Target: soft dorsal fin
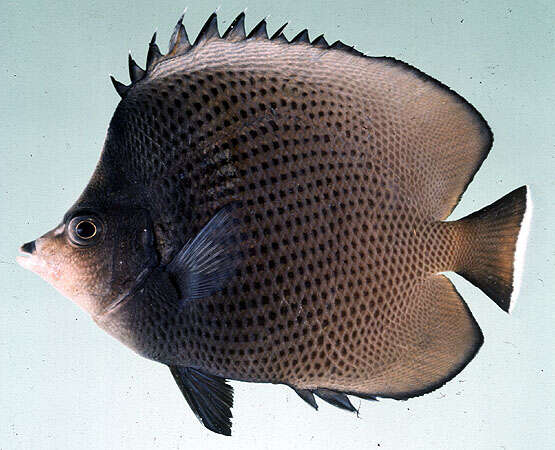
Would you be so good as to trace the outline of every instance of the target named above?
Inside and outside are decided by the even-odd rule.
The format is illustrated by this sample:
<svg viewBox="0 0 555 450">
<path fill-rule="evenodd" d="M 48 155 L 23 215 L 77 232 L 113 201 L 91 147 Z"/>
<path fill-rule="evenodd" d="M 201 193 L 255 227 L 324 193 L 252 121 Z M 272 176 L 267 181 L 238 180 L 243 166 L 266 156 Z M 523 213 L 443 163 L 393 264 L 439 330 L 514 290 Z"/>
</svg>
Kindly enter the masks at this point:
<svg viewBox="0 0 555 450">
<path fill-rule="evenodd" d="M 233 405 L 233 388 L 227 384 L 225 379 L 217 376 L 210 375 L 196 369 L 177 366 L 168 366 L 178 386 L 189 405 L 201 423 L 208 429 L 217 433 L 229 436 L 231 435 L 231 420 L 232 416 L 231 409 Z"/>
</svg>

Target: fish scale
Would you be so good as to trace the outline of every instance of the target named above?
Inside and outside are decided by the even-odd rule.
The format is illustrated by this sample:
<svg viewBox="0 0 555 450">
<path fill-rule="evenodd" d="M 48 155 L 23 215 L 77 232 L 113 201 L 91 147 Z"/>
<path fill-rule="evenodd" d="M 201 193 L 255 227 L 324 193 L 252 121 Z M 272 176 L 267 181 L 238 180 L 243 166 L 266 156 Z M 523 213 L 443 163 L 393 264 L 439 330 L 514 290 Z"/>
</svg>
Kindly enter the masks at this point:
<svg viewBox="0 0 555 450">
<path fill-rule="evenodd" d="M 220 38 L 215 14 L 210 17 L 191 46 L 180 18 L 171 38 L 168 54 L 161 54 L 154 35 L 149 47 L 145 71 L 129 56 L 130 86 L 111 79 L 122 99 L 112 119 L 100 161 L 85 191 L 65 216 L 62 226 L 21 248 L 30 257 L 21 263 L 35 271 L 91 313 L 95 323 L 141 355 L 168 365 L 183 395 L 201 422 L 216 433 L 230 434 L 233 392 L 226 379 L 289 384 L 309 405 L 318 408 L 314 395 L 339 408 L 356 411 L 346 394 L 374 400 L 378 397 L 405 399 L 430 392 L 456 376 L 475 355 L 484 340 L 480 329 L 462 298 L 442 272 L 455 270 L 476 285 L 504 310 L 511 308 L 519 243 L 529 220 L 527 187 L 520 188 L 462 220 L 445 222 L 492 147 L 492 131 L 477 110 L 451 89 L 407 64 L 387 57 L 368 57 L 338 41 L 330 46 L 322 36 L 311 42 L 305 29 L 289 42 L 280 29 L 269 39 L 264 20 L 247 35 L 241 13 Z"/>
</svg>

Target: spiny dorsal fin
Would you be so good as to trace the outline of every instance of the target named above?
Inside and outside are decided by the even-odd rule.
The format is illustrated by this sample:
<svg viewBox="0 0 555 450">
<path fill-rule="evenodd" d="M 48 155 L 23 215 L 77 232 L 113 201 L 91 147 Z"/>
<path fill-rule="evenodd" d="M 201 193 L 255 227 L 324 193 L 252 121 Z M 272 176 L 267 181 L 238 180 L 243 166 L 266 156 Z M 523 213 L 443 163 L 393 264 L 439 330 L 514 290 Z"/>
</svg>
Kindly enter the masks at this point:
<svg viewBox="0 0 555 450">
<path fill-rule="evenodd" d="M 169 42 L 169 49 L 166 55 L 162 54 L 156 42 L 156 32 L 150 42 L 147 57 L 146 70 L 141 69 L 133 59 L 129 56 L 129 71 L 131 79 L 131 85 L 127 86 L 112 78 L 112 82 L 120 96 L 124 98 L 132 86 L 147 76 L 160 61 L 183 55 L 192 50 L 197 46 L 211 40 L 220 38 L 218 29 L 217 14 L 213 13 L 204 24 L 193 45 L 191 45 L 183 23 L 183 14 L 179 19 L 175 27 Z M 360 52 L 338 41 L 330 46 L 322 35 L 310 42 L 308 31 L 304 29 L 289 41 L 282 32 L 288 23 L 284 23 L 269 39 L 281 44 L 298 44 L 309 45 L 319 48 L 336 50 L 359 56 L 365 56 Z M 245 29 L 245 13 L 241 12 L 234 20 L 222 36 L 226 41 L 235 42 L 247 39 L 268 39 L 266 18 L 259 22 L 247 35 Z"/>
<path fill-rule="evenodd" d="M 184 16 L 183 14 L 178 21 L 175 27 L 169 42 L 169 47 L 168 56 L 174 56 L 178 54 L 183 54 L 191 47 L 186 30 L 182 23 Z"/>
<path fill-rule="evenodd" d="M 285 23 L 271 36 L 270 40 L 276 40 L 284 42 L 288 42 L 286 38 L 283 34 L 283 31 L 288 24 L 289 23 Z"/>
<path fill-rule="evenodd" d="M 130 53 L 129 54 L 128 61 L 129 69 L 129 73 L 132 84 L 135 83 L 143 78 L 145 74 L 145 71 L 135 62 Z"/>
<path fill-rule="evenodd" d="M 158 46 L 156 42 L 157 33 L 155 32 L 152 37 L 151 41 L 150 41 L 147 55 L 147 59 L 146 66 L 148 72 L 158 60 L 161 59 L 162 55 Z"/>
<path fill-rule="evenodd" d="M 240 41 L 246 39 L 245 23 L 244 25 L 245 17 L 245 13 L 241 12 L 233 21 L 225 32 L 222 37 L 227 40 L 232 41 Z"/>
<path fill-rule="evenodd" d="M 329 48 L 329 44 L 328 43 L 324 37 L 324 35 L 322 34 L 313 40 L 311 44 L 315 47 L 321 48 L 323 49 L 327 49 Z"/>
<path fill-rule="evenodd" d="M 208 41 L 215 38 L 220 38 L 219 33 L 217 19 L 217 14 L 213 12 L 202 28 L 193 45 L 196 46 L 200 44 Z"/>
<path fill-rule="evenodd" d="M 110 78 L 117 92 L 120 96 L 121 98 L 125 98 L 125 97 L 131 86 L 127 86 L 122 83 L 118 81 L 112 76 L 110 74 Z"/>
<path fill-rule="evenodd" d="M 304 43 L 308 44 L 310 43 L 308 31 L 307 29 L 304 29 L 295 36 L 291 41 L 291 43 Z"/>
<path fill-rule="evenodd" d="M 250 38 L 259 39 L 268 39 L 266 19 L 263 19 L 253 28 L 247 37 L 247 39 L 252 39 Z"/>
</svg>

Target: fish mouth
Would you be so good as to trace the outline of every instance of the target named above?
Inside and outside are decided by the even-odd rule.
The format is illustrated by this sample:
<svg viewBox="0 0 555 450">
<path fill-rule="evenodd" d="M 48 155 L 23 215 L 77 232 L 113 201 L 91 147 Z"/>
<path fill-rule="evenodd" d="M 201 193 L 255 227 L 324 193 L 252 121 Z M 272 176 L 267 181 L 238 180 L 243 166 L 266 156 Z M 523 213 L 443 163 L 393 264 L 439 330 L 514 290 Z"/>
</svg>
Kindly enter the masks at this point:
<svg viewBox="0 0 555 450">
<path fill-rule="evenodd" d="M 44 264 L 37 256 L 33 254 L 23 253 L 16 257 L 16 262 L 22 267 L 28 270 L 35 272 L 42 266 L 44 266 Z"/>
<path fill-rule="evenodd" d="M 22 245 L 19 250 L 20 250 L 21 253 L 29 254 L 33 254 L 36 250 L 36 241 L 31 241 Z"/>
<path fill-rule="evenodd" d="M 16 257 L 16 262 L 22 267 L 33 272 L 37 273 L 46 268 L 46 264 L 38 255 L 36 251 L 36 245 L 35 241 L 31 241 L 22 245 L 19 249 L 20 255 Z"/>
</svg>

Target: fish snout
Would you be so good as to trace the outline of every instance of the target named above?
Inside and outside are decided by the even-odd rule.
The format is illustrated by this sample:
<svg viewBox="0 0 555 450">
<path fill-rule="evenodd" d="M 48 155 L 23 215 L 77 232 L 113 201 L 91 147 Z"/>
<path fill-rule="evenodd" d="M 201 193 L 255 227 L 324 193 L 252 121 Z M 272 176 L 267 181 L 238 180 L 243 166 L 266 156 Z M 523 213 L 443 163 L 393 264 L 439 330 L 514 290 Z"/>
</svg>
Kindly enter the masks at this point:
<svg viewBox="0 0 555 450">
<path fill-rule="evenodd" d="M 36 251 L 36 241 L 34 240 L 23 244 L 20 248 L 21 253 L 32 254 Z"/>
<path fill-rule="evenodd" d="M 39 256 L 37 249 L 37 240 L 33 240 L 24 244 L 19 248 L 20 254 L 16 259 L 19 265 L 26 269 L 30 270 L 36 273 L 40 267 L 44 264 Z"/>
</svg>

